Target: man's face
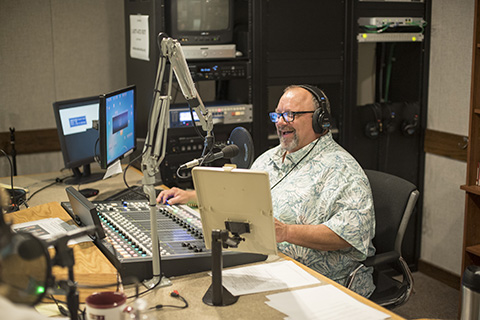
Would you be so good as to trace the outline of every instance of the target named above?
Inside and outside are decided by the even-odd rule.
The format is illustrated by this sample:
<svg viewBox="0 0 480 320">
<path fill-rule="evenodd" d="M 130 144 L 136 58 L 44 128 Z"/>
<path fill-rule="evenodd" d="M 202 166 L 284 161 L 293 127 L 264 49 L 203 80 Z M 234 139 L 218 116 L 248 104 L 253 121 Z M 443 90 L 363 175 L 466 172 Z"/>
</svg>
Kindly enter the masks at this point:
<svg viewBox="0 0 480 320">
<path fill-rule="evenodd" d="M 296 114 L 293 122 L 285 122 L 282 116 L 276 124 L 277 132 L 279 137 L 281 146 L 289 153 L 297 151 L 316 139 L 319 136 L 313 131 L 312 120 L 312 113 L 306 113 L 304 114 Z M 312 100 L 312 95 L 306 89 L 300 88 L 293 88 L 283 94 L 279 102 L 275 112 L 280 113 L 291 111 L 311 111 L 315 110 L 314 104 Z"/>
</svg>

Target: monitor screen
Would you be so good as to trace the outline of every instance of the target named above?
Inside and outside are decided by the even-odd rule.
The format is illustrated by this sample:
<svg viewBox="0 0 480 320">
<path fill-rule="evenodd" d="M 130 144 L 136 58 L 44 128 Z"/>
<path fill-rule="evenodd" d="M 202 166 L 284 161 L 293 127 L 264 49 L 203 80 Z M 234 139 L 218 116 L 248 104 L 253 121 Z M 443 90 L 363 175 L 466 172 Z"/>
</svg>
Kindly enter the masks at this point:
<svg viewBox="0 0 480 320">
<path fill-rule="evenodd" d="M 167 12 L 170 13 L 166 16 L 167 26 L 167 32 L 171 37 L 176 39 L 182 44 L 188 45 L 211 44 L 218 44 L 231 43 L 233 38 L 233 19 L 234 13 L 233 0 L 173 0 L 166 3 Z"/>
<path fill-rule="evenodd" d="M 100 96 L 100 114 L 99 118 L 100 132 L 101 167 L 106 168 L 112 164 L 117 160 L 123 158 L 135 150 L 136 146 L 135 123 L 135 107 L 136 99 L 135 95 L 136 91 L 136 86 L 129 86 L 129 87 L 117 90 L 104 95 Z"/>
<path fill-rule="evenodd" d="M 209 1 L 199 0 L 177 0 L 177 25 L 179 31 L 201 31 L 224 30 L 229 27 L 229 1 L 223 0 L 213 0 Z"/>
<path fill-rule="evenodd" d="M 98 120 L 99 114 L 99 98 L 96 96 L 62 101 L 53 102 L 53 106 L 56 122 L 59 139 L 65 165 L 66 168 L 72 169 L 74 176 L 64 181 L 65 183 L 70 184 L 85 183 L 97 180 L 101 178 L 101 174 L 91 175 L 90 164 L 95 162 L 95 156 L 99 154 L 98 145 L 98 141 L 99 135 L 98 130 L 92 128 L 93 120 Z M 79 168 L 83 166 L 83 173 Z"/>
</svg>

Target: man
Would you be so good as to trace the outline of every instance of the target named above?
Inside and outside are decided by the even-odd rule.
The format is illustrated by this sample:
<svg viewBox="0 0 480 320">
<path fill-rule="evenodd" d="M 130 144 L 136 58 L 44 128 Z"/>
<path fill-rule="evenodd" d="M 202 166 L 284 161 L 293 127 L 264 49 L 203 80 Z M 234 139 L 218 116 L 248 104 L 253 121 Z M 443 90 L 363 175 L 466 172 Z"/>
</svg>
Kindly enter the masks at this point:
<svg viewBox="0 0 480 320">
<path fill-rule="evenodd" d="M 317 88 L 309 86 L 291 86 L 286 88 L 274 113 L 269 114 L 271 119 L 275 124 L 280 141 L 280 145 L 267 151 L 256 160 L 250 169 L 269 172 L 275 221 L 276 239 L 280 251 L 344 286 L 349 274 L 368 256 L 372 256 L 375 251 L 371 241 L 374 237 L 375 223 L 372 195 L 367 177 L 355 159 L 333 140 L 332 134 L 328 131 L 329 105 L 327 97 Z M 372 278 L 372 269 L 362 268 L 356 277 L 351 289 L 364 296 L 369 297 L 375 288 Z M 161 204 L 168 200 L 169 204 L 184 203 L 196 197 L 195 191 L 186 191 L 173 188 L 161 193 L 157 199 Z"/>
</svg>

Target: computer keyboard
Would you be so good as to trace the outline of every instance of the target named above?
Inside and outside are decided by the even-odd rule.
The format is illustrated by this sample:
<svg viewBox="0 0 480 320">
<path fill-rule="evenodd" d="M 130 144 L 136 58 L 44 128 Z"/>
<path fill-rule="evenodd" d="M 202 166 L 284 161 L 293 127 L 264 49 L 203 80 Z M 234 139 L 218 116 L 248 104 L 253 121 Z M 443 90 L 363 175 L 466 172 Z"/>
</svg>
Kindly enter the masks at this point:
<svg viewBox="0 0 480 320">
<path fill-rule="evenodd" d="M 126 200 L 124 201 L 141 200 L 149 200 L 143 191 L 143 186 L 133 186 L 129 188 L 125 188 L 125 189 L 120 191 L 106 199 L 104 200 L 107 201 L 119 201 Z M 160 190 L 156 189 L 156 197 L 162 191 Z"/>
</svg>

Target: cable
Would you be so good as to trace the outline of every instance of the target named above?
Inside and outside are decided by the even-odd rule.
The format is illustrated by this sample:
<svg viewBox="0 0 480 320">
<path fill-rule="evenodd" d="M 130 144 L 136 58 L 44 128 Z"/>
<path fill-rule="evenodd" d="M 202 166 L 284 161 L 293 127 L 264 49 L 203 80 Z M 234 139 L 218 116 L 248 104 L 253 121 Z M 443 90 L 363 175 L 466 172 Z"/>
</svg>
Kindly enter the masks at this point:
<svg viewBox="0 0 480 320">
<path fill-rule="evenodd" d="M 70 317 L 70 314 L 68 310 L 63 306 L 59 304 L 59 302 L 65 304 L 66 304 L 66 302 L 58 300 L 52 295 L 45 297 L 53 300 L 57 307 L 57 308 L 63 316 Z"/>
<path fill-rule="evenodd" d="M 151 291 L 157 287 L 160 283 L 163 276 L 164 278 L 163 274 L 161 277 L 160 275 L 158 281 L 155 285 L 140 293 L 139 292 L 138 286 L 137 284 L 136 291 L 136 292 L 134 296 L 130 296 L 126 299 L 137 298 Z"/>
<path fill-rule="evenodd" d="M 130 168 L 131 164 L 137 160 L 145 154 L 146 148 L 144 151 L 135 158 L 128 163 L 123 173 L 123 180 L 126 187 L 131 191 L 143 197 L 145 197 L 146 200 L 149 200 L 148 196 L 144 193 L 137 192 L 137 191 L 130 186 L 129 185 L 126 179 L 126 173 L 129 168 Z"/>
<path fill-rule="evenodd" d="M 388 103 L 390 87 L 390 83 L 394 58 L 395 43 L 393 43 L 392 45 L 391 43 L 388 59 L 386 71 L 385 82 L 385 86 L 384 97 L 383 102 Z"/>
<path fill-rule="evenodd" d="M 171 305 L 165 305 L 159 304 L 149 308 L 149 310 L 153 310 L 153 309 L 157 310 L 168 307 L 173 308 L 184 309 L 188 307 L 189 305 L 185 298 L 184 298 L 179 294 L 177 290 L 175 290 L 170 293 L 171 298 L 172 297 L 181 299 L 184 303 L 184 305 L 183 306 Z"/>
<path fill-rule="evenodd" d="M 54 182 L 51 183 L 47 185 L 42 187 L 31 194 L 26 201 L 28 201 L 35 195 L 41 191 L 58 183 L 59 183 L 63 182 L 64 178 L 59 178 L 57 177 Z"/>
<path fill-rule="evenodd" d="M 0 149 L 0 150 L 5 156 L 9 162 L 11 175 L 10 173 L 11 187 L 11 193 L 10 195 L 12 204 L 8 206 L 13 210 L 10 211 L 15 211 L 19 209 L 20 204 L 17 203 L 18 199 L 22 198 L 21 197 L 21 194 L 17 195 L 14 188 L 13 175 L 13 171 L 14 171 L 12 162 L 7 153 L 2 149 Z"/>
<path fill-rule="evenodd" d="M 97 139 L 94 146 L 94 159 L 96 163 L 100 164 L 100 158 L 97 153 L 97 146 L 99 142 L 100 138 L 97 138 Z"/>
<path fill-rule="evenodd" d="M 313 149 L 314 149 L 321 137 L 319 137 L 315 143 L 309 151 L 293 166 L 284 176 L 271 187 L 271 191 L 272 190 L 291 173 L 304 158 L 310 154 Z M 328 132 L 328 131 L 329 130 L 325 131 Z"/>
</svg>

